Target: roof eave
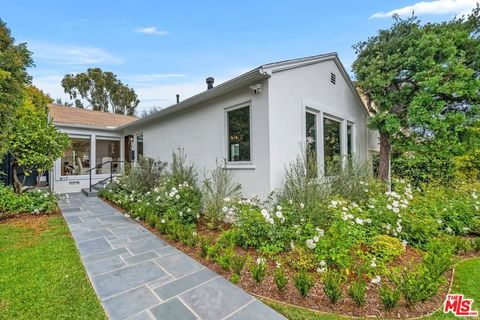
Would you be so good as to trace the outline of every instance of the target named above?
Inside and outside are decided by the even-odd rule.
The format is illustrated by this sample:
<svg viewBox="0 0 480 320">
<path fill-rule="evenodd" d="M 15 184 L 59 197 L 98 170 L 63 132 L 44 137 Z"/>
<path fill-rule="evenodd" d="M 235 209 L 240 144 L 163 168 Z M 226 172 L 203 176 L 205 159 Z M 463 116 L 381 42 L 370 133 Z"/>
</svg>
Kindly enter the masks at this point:
<svg viewBox="0 0 480 320">
<path fill-rule="evenodd" d="M 263 80 L 271 76 L 260 67 L 252 70 L 233 79 L 227 81 L 209 90 L 204 91 L 198 94 L 184 100 L 183 101 L 165 108 L 148 116 L 118 127 L 117 129 L 120 130 L 138 126 L 154 120 L 188 108 L 197 104 L 202 103 L 232 91 L 243 87 L 255 81 Z"/>
</svg>

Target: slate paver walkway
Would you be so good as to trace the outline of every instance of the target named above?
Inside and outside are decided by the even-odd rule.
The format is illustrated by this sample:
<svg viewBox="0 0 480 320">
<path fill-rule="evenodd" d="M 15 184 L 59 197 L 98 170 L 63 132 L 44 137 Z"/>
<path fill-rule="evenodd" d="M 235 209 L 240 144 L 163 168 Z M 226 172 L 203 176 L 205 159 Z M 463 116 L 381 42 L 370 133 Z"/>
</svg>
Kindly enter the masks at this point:
<svg viewBox="0 0 480 320">
<path fill-rule="evenodd" d="M 83 262 L 94 288 L 110 319 L 198 319 L 209 320 L 232 319 L 238 320 L 245 319 L 286 319 L 238 287 L 162 240 L 139 224 L 126 217 L 117 210 L 96 197 L 88 197 L 79 193 L 70 195 L 59 201 L 59 205 L 75 240 Z"/>
</svg>

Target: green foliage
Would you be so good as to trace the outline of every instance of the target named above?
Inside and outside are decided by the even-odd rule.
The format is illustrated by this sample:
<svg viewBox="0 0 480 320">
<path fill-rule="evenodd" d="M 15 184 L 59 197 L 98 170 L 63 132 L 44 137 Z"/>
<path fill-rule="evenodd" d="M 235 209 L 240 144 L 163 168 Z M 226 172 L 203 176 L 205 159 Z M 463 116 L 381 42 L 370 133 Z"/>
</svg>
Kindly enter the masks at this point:
<svg viewBox="0 0 480 320">
<path fill-rule="evenodd" d="M 360 279 L 353 282 L 352 283 L 350 287 L 348 292 L 350 297 L 353 299 L 358 306 L 363 306 L 366 302 L 366 296 L 365 298 L 367 286 L 366 288 L 366 282 L 362 279 Z"/>
<path fill-rule="evenodd" d="M 211 237 L 200 237 L 200 252 L 199 254 L 201 258 L 206 258 L 208 255 L 208 250 L 211 245 L 213 241 Z"/>
<path fill-rule="evenodd" d="M 416 270 L 409 270 L 405 272 L 401 280 L 400 290 L 409 306 L 413 306 L 417 303 L 421 301 L 425 301 L 435 295 L 437 291 L 440 284 L 440 278 L 431 278 L 428 268 L 422 265 Z"/>
<path fill-rule="evenodd" d="M 447 242 L 440 239 L 432 239 L 429 243 L 426 250 L 424 258 L 424 264 L 427 269 L 429 274 L 433 279 L 437 279 L 441 277 L 444 272 L 452 265 L 452 255 L 454 249 L 452 245 Z"/>
<path fill-rule="evenodd" d="M 232 272 L 236 274 L 240 275 L 243 269 L 246 262 L 246 256 L 243 256 L 238 254 L 234 254 L 231 258 L 230 265 Z"/>
<path fill-rule="evenodd" d="M 187 184 L 197 189 L 197 177 L 198 175 L 194 166 L 191 162 L 187 164 L 187 156 L 183 149 L 179 148 L 176 152 L 172 152 L 172 159 L 170 163 L 170 178 L 174 184 Z"/>
<path fill-rule="evenodd" d="M 216 228 L 218 224 L 226 220 L 226 213 L 230 210 L 229 207 L 231 202 L 237 203 L 241 196 L 241 185 L 233 181 L 234 173 L 230 170 L 226 170 L 225 166 L 220 166 L 217 161 L 217 166 L 207 174 L 205 174 L 205 178 L 203 182 L 202 195 L 204 207 L 204 215 L 209 222 L 209 224 L 212 228 Z"/>
<path fill-rule="evenodd" d="M 343 280 L 341 274 L 337 271 L 333 269 L 329 269 L 324 275 L 323 280 L 324 288 L 324 292 L 331 302 L 334 304 L 339 301 L 342 297 L 342 284 Z"/>
<path fill-rule="evenodd" d="M 76 107 L 81 108 L 85 108 L 82 100 L 86 100 L 93 110 L 108 112 L 119 114 L 134 115 L 136 108 L 140 102 L 134 90 L 121 82 L 113 72 L 105 72 L 98 68 L 88 68 L 87 72 L 75 74 L 68 74 L 64 76 L 61 83 L 64 90 L 70 97 L 70 99 L 74 99 Z"/>
<path fill-rule="evenodd" d="M 480 47 L 480 39 L 477 37 L 480 11 L 477 7 L 467 18 L 456 18 L 447 22 L 430 23 L 422 24 L 415 16 L 405 19 L 394 16 L 395 21 L 390 28 L 381 30 L 374 36 L 355 45 L 357 57 L 353 67 L 358 86 L 362 89 L 367 99 L 370 111 L 373 115 L 370 122 L 371 127 L 378 129 L 385 144 L 381 146 L 380 154 L 389 154 L 390 144 L 393 144 L 395 155 L 392 162 L 393 172 L 398 176 L 411 179 L 415 184 L 434 181 L 450 182 L 455 176 L 454 157 L 471 153 L 472 144 L 464 138 L 474 125 L 478 115 L 480 79 L 477 75 Z"/>
<path fill-rule="evenodd" d="M 299 271 L 304 270 L 314 270 L 316 265 L 316 258 L 313 252 L 309 249 L 299 246 L 295 246 L 293 250 L 289 253 L 288 258 L 289 263 L 291 267 L 295 270 Z"/>
<path fill-rule="evenodd" d="M 286 287 L 288 283 L 288 278 L 283 269 L 281 265 L 277 265 L 277 266 L 274 271 L 274 282 L 276 285 L 279 291 L 283 291 Z"/>
<path fill-rule="evenodd" d="M 17 117 L 6 142 L 6 146 L 9 152 L 14 158 L 14 185 L 17 193 L 23 192 L 23 182 L 19 178 L 19 169 L 23 171 L 24 177 L 31 175 L 33 171 L 37 171 L 40 177 L 43 172 L 52 169 L 55 160 L 61 156 L 70 142 L 68 135 L 56 129 L 52 122 L 48 120 L 46 111 L 47 107 L 47 102 L 50 102 L 50 98 L 46 96 L 39 90 L 33 87 L 29 87 L 25 89 L 25 99 L 23 104 L 17 111 Z"/>
<path fill-rule="evenodd" d="M 264 258 L 256 258 L 258 259 L 254 262 L 250 262 L 250 273 L 253 279 L 258 283 L 262 282 L 262 281 L 266 275 L 267 268 L 266 261 Z"/>
<path fill-rule="evenodd" d="M 370 252 L 378 258 L 387 261 L 399 256 L 404 252 L 404 248 L 401 242 L 396 238 L 386 235 L 378 235 L 373 237 L 369 246 Z"/>
<path fill-rule="evenodd" d="M 394 308 L 398 303 L 401 295 L 400 291 L 397 289 L 393 288 L 386 284 L 383 284 L 380 288 L 379 292 L 381 301 L 384 306 L 385 310 L 389 311 L 390 310 Z"/>
<path fill-rule="evenodd" d="M 236 273 L 232 273 L 231 278 L 230 276 L 230 280 L 233 284 L 237 284 L 240 281 L 241 277 L 240 275 Z"/>
<path fill-rule="evenodd" d="M 128 190 L 140 193 L 146 193 L 153 190 L 165 179 L 167 174 L 166 169 L 167 163 L 148 157 L 139 157 L 136 165 L 129 168 L 128 173 L 120 179 L 120 183 L 123 184 L 125 189 Z"/>
<path fill-rule="evenodd" d="M 0 112 L 0 141 L 3 141 L 0 145 L 0 158 L 2 158 L 8 150 L 8 143 L 4 142 L 11 140 L 9 137 L 11 130 L 15 127 L 16 111 L 24 102 L 25 95 L 24 90 L 25 86 L 29 84 L 31 79 L 26 70 L 33 65 L 33 61 L 31 57 L 31 53 L 27 48 L 25 43 L 16 44 L 10 30 L 7 26 L 5 22 L 0 19 Z"/>
<path fill-rule="evenodd" d="M 20 194 L 16 194 L 11 187 L 8 187 L 0 184 L 0 218 L 3 218 L 13 214 L 22 213 L 30 213 L 34 214 L 47 213 L 53 213 L 58 209 L 55 194 L 47 191 L 33 190 Z"/>
<path fill-rule="evenodd" d="M 306 297 L 314 285 L 314 280 L 312 276 L 306 271 L 302 270 L 295 275 L 293 281 L 294 279 L 294 285 L 302 297 Z"/>
</svg>

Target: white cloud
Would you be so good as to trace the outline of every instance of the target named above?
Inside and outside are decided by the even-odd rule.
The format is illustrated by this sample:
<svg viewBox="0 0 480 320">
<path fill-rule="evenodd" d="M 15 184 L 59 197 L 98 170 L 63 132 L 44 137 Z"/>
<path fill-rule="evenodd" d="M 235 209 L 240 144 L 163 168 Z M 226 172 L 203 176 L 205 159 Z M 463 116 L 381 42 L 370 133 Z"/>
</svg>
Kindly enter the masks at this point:
<svg viewBox="0 0 480 320">
<path fill-rule="evenodd" d="M 33 57 L 35 61 L 41 61 L 49 64 L 60 65 L 83 65 L 106 64 L 119 64 L 123 62 L 122 59 L 100 48 L 85 46 L 69 45 L 36 41 L 27 41 L 29 49 L 33 52 Z"/>
<path fill-rule="evenodd" d="M 34 76 L 32 81 L 34 85 L 43 91 L 48 94 L 54 99 L 60 98 L 65 101 L 69 101 L 69 95 L 65 94 L 62 86 L 60 85 L 64 75 L 60 74 L 50 74 L 48 75 L 44 75 L 38 77 Z"/>
<path fill-rule="evenodd" d="M 157 30 L 157 28 L 152 26 L 152 27 L 135 28 L 135 32 L 147 34 L 156 35 L 162 35 L 160 36 L 168 35 L 169 33 L 168 31 L 162 30 Z"/>
<path fill-rule="evenodd" d="M 383 18 L 390 17 L 394 14 L 397 14 L 401 16 L 408 16 L 412 14 L 413 11 L 417 16 L 424 15 L 460 15 L 468 13 L 475 7 L 478 0 L 437 0 L 435 1 L 429 1 L 431 2 L 424 1 L 418 2 L 412 5 L 399 8 L 386 12 L 378 12 L 373 14 L 370 18 Z"/>
</svg>

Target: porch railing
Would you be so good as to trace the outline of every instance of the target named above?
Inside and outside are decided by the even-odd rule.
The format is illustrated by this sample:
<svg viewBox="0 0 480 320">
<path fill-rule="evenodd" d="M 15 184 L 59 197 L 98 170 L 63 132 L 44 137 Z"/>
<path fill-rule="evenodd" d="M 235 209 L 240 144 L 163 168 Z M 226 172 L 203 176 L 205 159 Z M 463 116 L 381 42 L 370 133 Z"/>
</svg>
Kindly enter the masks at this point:
<svg viewBox="0 0 480 320">
<path fill-rule="evenodd" d="M 125 162 L 126 161 L 116 160 L 110 160 L 96 165 L 95 167 L 88 170 L 87 171 L 89 174 L 89 192 L 92 192 L 92 188 L 97 185 L 102 183 L 108 180 L 113 181 L 114 173 L 114 164 L 120 164 Z M 92 183 L 92 171 L 95 170 L 103 168 L 106 164 L 110 164 L 110 169 L 109 176 L 93 184 Z M 120 166 L 117 166 L 118 169 L 120 169 Z M 119 172 L 115 173 L 118 174 L 118 173 Z"/>
</svg>

